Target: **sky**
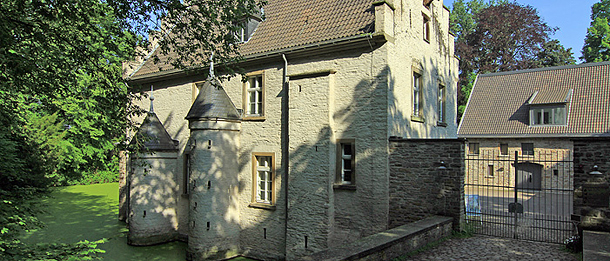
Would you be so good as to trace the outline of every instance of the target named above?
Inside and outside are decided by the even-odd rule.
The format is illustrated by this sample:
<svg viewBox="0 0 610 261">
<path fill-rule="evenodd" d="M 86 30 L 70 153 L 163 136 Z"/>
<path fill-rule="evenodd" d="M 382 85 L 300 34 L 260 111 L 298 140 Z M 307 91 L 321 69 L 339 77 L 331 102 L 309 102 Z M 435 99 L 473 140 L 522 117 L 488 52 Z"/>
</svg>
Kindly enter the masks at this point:
<svg viewBox="0 0 610 261">
<path fill-rule="evenodd" d="M 591 6 L 600 0 L 517 0 L 516 2 L 522 5 L 530 5 L 537 9 L 539 15 L 549 26 L 558 28 L 555 34 L 551 35 L 551 39 L 558 39 L 565 48 L 572 48 L 572 52 L 577 62 L 582 62 L 577 58 L 582 55 L 581 51 L 583 46 L 586 33 L 591 21 L 590 17 L 591 13 Z M 444 0 L 444 5 L 451 9 L 454 0 Z"/>
</svg>

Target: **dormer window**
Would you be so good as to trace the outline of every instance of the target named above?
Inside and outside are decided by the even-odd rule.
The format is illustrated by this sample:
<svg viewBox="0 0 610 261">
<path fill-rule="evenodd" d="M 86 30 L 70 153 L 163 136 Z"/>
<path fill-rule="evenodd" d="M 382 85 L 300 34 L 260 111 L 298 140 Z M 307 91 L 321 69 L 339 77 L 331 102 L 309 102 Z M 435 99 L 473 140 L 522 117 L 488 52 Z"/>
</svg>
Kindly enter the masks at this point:
<svg viewBox="0 0 610 261">
<path fill-rule="evenodd" d="M 529 107 L 529 118 L 530 126 L 546 126 L 567 125 L 567 106 L 571 97 L 572 90 L 551 91 L 547 90 L 543 90 L 539 91 L 536 91 L 528 101 Z"/>
<path fill-rule="evenodd" d="M 264 15 L 263 11 L 265 10 L 261 9 L 260 13 L 257 13 L 243 20 L 242 21 L 239 25 L 239 27 L 235 33 L 236 40 L 240 43 L 247 42 L 251 37 L 254 32 L 258 26 L 260 22 L 262 22 Z"/>
<path fill-rule="evenodd" d="M 539 125 L 566 125 L 566 109 L 565 104 L 559 104 L 561 105 L 545 106 L 541 107 L 537 106 L 530 108 L 530 125 L 534 126 Z"/>
</svg>

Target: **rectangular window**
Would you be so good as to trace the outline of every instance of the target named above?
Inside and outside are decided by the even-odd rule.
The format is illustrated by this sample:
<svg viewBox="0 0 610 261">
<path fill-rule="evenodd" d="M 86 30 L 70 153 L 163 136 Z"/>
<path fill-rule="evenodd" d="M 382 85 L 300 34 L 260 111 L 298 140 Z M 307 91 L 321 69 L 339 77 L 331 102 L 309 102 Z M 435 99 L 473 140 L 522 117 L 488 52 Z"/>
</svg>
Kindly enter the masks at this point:
<svg viewBox="0 0 610 261">
<path fill-rule="evenodd" d="M 244 84 L 244 94 L 243 109 L 245 113 L 244 118 L 247 119 L 263 119 L 264 113 L 264 102 L 265 96 L 264 79 L 264 75 L 261 71 L 257 73 L 249 74 L 247 76 L 247 80 Z"/>
<path fill-rule="evenodd" d="M 489 177 L 493 177 L 494 175 L 494 165 L 488 165 L 488 173 L 487 173 Z"/>
<path fill-rule="evenodd" d="M 566 125 L 566 110 L 564 105 L 559 106 L 547 107 L 535 107 L 530 109 L 530 125 Z"/>
<path fill-rule="evenodd" d="M 414 71 L 413 76 L 413 116 L 419 117 L 423 117 L 422 108 L 423 107 L 422 100 L 422 91 L 423 93 L 422 85 L 423 87 L 422 79 L 422 75 Z"/>
<path fill-rule="evenodd" d="M 469 143 L 468 146 L 469 152 L 468 150 L 469 154 L 478 155 L 479 153 L 479 143 Z"/>
<path fill-rule="evenodd" d="M 523 143 L 521 144 L 522 148 L 522 155 L 527 156 L 534 156 L 534 148 L 533 143 Z"/>
<path fill-rule="evenodd" d="M 274 178 L 275 174 L 275 153 L 253 153 L 252 161 L 253 169 L 252 167 L 253 179 L 253 189 L 252 204 L 249 206 L 258 207 L 273 206 L 275 203 L 275 182 Z"/>
<path fill-rule="evenodd" d="M 446 117 L 445 109 L 446 105 L 446 87 L 441 84 L 438 89 L 438 106 L 437 110 L 438 110 L 437 114 L 438 118 L 438 125 L 444 125 L 446 121 L 445 117 Z"/>
<path fill-rule="evenodd" d="M 423 15 L 423 39 L 427 42 L 429 43 L 430 41 L 430 19 L 425 15 Z"/>
<path fill-rule="evenodd" d="M 336 185 L 355 185 L 355 140 L 337 140 L 337 166 Z"/>
<path fill-rule="evenodd" d="M 506 143 L 501 143 L 500 146 L 500 154 L 503 155 L 508 155 L 508 144 Z"/>
</svg>

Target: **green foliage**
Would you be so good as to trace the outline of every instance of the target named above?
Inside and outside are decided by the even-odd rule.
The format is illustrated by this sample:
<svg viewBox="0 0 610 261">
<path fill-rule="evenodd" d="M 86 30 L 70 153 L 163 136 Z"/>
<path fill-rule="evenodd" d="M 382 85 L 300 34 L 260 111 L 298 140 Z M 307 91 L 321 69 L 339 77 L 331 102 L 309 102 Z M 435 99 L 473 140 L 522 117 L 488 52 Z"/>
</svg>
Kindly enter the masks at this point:
<svg viewBox="0 0 610 261">
<path fill-rule="evenodd" d="M 494 1 L 474 0 L 456 0 L 453 4 L 451 16 L 451 29 L 456 35 L 455 43 L 456 49 L 456 54 L 460 60 L 460 91 L 458 95 L 458 119 L 460 119 L 471 91 L 476 74 L 481 73 L 498 72 L 570 64 L 575 62 L 571 55 L 571 49 L 565 49 L 557 40 L 549 41 L 549 37 L 556 29 L 548 26 L 533 7 L 503 0 Z"/>
<path fill-rule="evenodd" d="M 558 40 L 551 40 L 543 44 L 542 49 L 537 55 L 537 61 L 539 67 L 546 67 L 566 65 L 575 64 L 576 60 L 573 58 L 573 54 L 570 48 L 566 49 Z"/>
<path fill-rule="evenodd" d="M 582 52 L 583 56 L 579 57 L 586 62 L 595 62 L 610 61 L 610 0 L 602 0 L 592 6 L 592 13 L 591 17 L 592 21 L 590 27 L 588 28 Z"/>
</svg>

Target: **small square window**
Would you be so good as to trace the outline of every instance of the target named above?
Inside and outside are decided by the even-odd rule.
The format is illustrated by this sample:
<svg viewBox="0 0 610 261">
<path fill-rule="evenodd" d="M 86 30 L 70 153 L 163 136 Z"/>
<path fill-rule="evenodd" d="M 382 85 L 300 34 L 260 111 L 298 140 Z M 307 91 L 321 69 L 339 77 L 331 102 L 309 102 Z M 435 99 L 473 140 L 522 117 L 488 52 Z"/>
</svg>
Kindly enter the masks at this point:
<svg viewBox="0 0 610 261">
<path fill-rule="evenodd" d="M 479 153 L 479 143 L 469 143 L 468 146 L 469 152 L 468 150 L 469 154 L 475 155 L 478 155 Z"/>
<path fill-rule="evenodd" d="M 523 143 L 521 144 L 522 148 L 522 155 L 527 156 L 534 156 L 534 148 L 533 143 Z"/>
<path fill-rule="evenodd" d="M 355 149 L 355 140 L 337 140 L 337 159 L 336 163 L 337 167 L 336 180 L 336 184 L 340 186 L 343 185 L 355 185 L 355 170 L 356 166 Z"/>
<path fill-rule="evenodd" d="M 268 208 L 267 206 L 274 206 L 275 202 L 275 153 L 253 153 L 252 160 L 253 189 L 252 202 L 249 206 Z"/>
<path fill-rule="evenodd" d="M 500 146 L 500 151 L 501 155 L 508 155 L 508 144 L 506 143 L 501 143 Z"/>
<path fill-rule="evenodd" d="M 264 119 L 265 94 L 264 79 L 264 73 L 260 72 L 249 74 L 248 73 L 246 82 L 244 82 L 244 96 L 243 103 L 244 119 Z"/>
</svg>

